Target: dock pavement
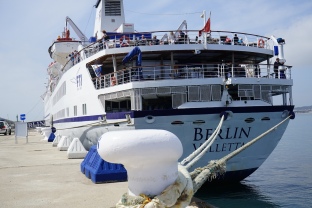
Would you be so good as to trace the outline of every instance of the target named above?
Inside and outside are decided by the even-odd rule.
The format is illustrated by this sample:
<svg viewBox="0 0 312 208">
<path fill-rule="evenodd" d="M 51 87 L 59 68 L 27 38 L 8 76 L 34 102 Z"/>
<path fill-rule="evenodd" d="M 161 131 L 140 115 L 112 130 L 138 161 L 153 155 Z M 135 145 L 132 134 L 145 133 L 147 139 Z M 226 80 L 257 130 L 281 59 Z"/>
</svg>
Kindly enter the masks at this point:
<svg viewBox="0 0 312 208">
<path fill-rule="evenodd" d="M 52 143 L 43 140 L 43 136 L 35 131 L 28 131 L 28 143 L 26 143 L 26 137 L 19 137 L 16 144 L 14 134 L 5 136 L 0 134 L 0 207 L 3 208 L 61 208 L 84 208 L 88 207 L 97 208 L 109 208 L 114 207 L 123 194 L 127 192 L 127 182 L 109 183 L 95 184 L 80 171 L 80 165 L 83 159 L 67 159 L 67 151 L 59 151 L 56 147 L 52 147 Z"/>
<path fill-rule="evenodd" d="M 84 208 L 88 207 L 93 208 L 113 208 L 120 199 L 124 193 L 128 191 L 128 182 L 107 183 L 95 184 L 80 171 L 80 165 L 83 159 L 67 159 L 67 151 L 59 151 L 57 147 L 53 147 L 51 142 L 47 142 L 41 134 L 35 131 L 28 131 L 28 140 L 24 137 L 19 137 L 15 141 L 15 135 L 0 135 L 0 208 Z M 192 206 L 200 208 L 210 208 L 215 207 L 193 197 Z"/>
</svg>

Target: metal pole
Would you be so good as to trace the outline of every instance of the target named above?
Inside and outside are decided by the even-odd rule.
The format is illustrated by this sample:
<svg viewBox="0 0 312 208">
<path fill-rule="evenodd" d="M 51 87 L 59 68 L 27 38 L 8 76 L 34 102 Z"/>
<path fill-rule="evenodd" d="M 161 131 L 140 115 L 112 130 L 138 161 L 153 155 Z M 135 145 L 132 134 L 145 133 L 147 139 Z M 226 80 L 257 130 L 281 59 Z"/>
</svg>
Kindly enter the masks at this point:
<svg viewBox="0 0 312 208">
<path fill-rule="evenodd" d="M 207 43 L 207 34 L 208 33 L 204 32 L 204 44 L 206 47 Z M 204 28 L 206 24 L 206 12 L 204 9 L 203 12 L 204 24 Z"/>
</svg>

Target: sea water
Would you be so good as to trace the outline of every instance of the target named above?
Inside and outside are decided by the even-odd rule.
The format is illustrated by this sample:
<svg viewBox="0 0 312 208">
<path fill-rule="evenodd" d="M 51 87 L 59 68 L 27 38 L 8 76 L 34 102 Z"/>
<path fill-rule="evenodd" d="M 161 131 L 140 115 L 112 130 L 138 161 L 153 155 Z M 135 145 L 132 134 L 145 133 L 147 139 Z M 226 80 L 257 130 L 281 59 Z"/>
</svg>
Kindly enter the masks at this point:
<svg viewBox="0 0 312 208">
<path fill-rule="evenodd" d="M 230 185 L 214 186 L 205 190 L 200 190 L 195 196 L 203 200 L 216 207 L 223 208 L 243 208 L 247 207 L 256 208 L 274 207 L 301 208 L 312 208 L 312 135 L 310 131 L 312 131 L 312 113 L 297 113 L 295 119 L 290 121 L 288 126 L 281 140 L 274 151 L 258 170 L 244 180 L 240 184 Z"/>
</svg>

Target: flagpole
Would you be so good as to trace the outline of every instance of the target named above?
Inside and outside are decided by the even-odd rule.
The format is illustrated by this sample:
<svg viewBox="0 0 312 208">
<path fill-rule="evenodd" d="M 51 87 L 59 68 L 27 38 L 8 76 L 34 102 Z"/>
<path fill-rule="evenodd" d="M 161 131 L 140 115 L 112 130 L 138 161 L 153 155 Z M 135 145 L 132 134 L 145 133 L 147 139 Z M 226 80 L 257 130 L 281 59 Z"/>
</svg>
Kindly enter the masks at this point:
<svg viewBox="0 0 312 208">
<path fill-rule="evenodd" d="M 205 31 L 203 36 L 204 38 L 204 44 L 206 48 L 207 42 L 207 34 Z M 203 10 L 204 25 L 205 28 L 206 22 L 206 12 L 207 11 Z"/>
</svg>

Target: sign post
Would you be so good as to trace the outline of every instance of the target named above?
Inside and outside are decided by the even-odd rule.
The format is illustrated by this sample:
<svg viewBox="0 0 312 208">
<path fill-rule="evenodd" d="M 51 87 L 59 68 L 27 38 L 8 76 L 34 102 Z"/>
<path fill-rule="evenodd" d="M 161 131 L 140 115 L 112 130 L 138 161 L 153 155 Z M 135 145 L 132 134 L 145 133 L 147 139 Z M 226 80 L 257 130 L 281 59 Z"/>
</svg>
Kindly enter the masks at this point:
<svg viewBox="0 0 312 208">
<path fill-rule="evenodd" d="M 17 145 L 17 137 L 26 137 L 26 143 L 28 143 L 28 128 L 27 123 L 21 122 L 15 122 L 15 142 Z"/>
<path fill-rule="evenodd" d="M 21 121 L 22 119 L 23 123 L 26 118 L 26 114 L 20 114 L 20 119 Z"/>
</svg>

